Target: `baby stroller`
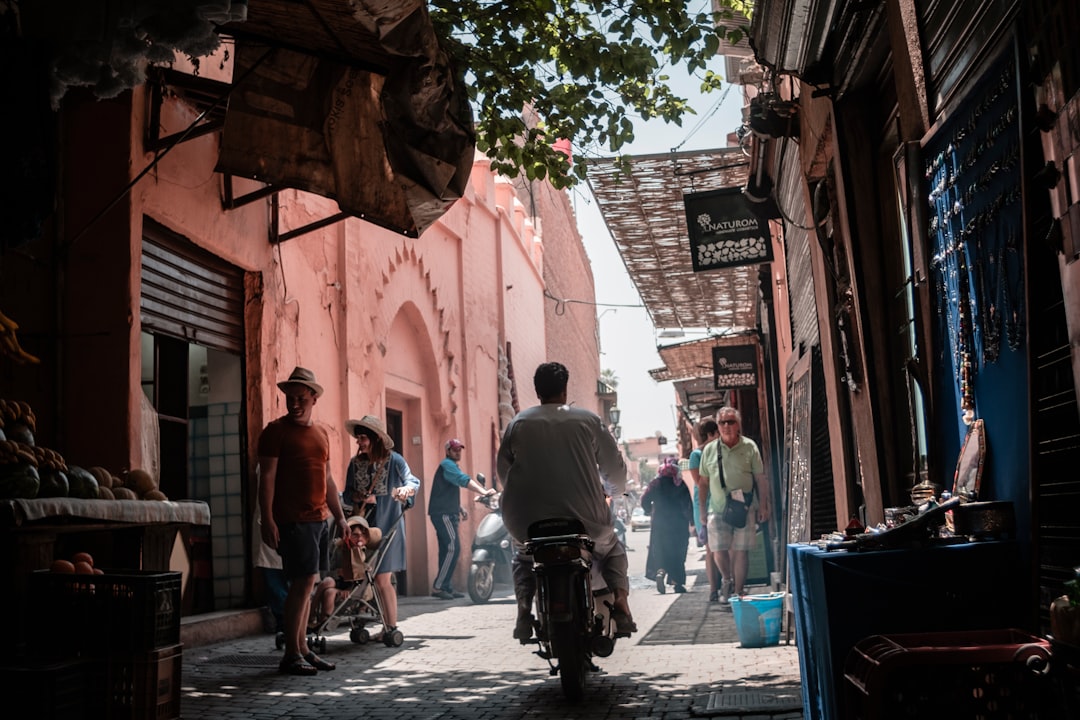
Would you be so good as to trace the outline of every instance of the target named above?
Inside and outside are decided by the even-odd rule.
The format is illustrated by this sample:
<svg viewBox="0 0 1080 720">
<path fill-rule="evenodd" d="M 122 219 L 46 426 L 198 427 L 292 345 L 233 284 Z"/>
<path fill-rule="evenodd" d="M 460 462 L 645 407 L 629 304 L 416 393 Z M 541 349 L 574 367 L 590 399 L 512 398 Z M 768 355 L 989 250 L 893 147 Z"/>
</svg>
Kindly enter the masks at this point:
<svg viewBox="0 0 1080 720">
<path fill-rule="evenodd" d="M 308 629 L 308 645 L 319 652 L 326 652 L 326 634 L 346 626 L 350 629 L 349 636 L 351 641 L 358 644 L 365 644 L 373 638 L 365 626 L 371 623 L 380 623 L 384 629 L 381 640 L 386 647 L 400 647 L 404 641 L 401 630 L 384 631 L 388 624 L 377 593 L 374 587 L 374 580 L 384 557 L 394 541 L 399 529 L 399 522 L 394 522 L 388 534 L 372 542 L 364 549 L 365 556 L 362 573 L 351 581 L 347 596 L 336 603 L 333 612 Z M 372 528 L 371 532 L 376 532 L 378 528 Z M 343 544 L 341 550 L 348 551 Z"/>
</svg>

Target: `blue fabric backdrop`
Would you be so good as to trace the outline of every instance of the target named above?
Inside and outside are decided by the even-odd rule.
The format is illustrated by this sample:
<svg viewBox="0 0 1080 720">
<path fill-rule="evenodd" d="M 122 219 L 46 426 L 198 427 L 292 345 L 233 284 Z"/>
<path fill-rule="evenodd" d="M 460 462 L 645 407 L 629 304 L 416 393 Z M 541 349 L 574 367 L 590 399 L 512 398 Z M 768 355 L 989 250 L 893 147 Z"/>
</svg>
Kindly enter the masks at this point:
<svg viewBox="0 0 1080 720">
<path fill-rule="evenodd" d="M 934 470 L 934 481 L 951 490 L 956 460 L 968 429 L 963 417 L 984 419 L 988 448 L 979 499 L 1014 501 L 1020 538 L 1029 534 L 1029 403 L 1024 284 L 1018 97 L 1013 57 L 1006 53 L 975 86 L 981 88 L 958 109 L 924 149 L 925 196 L 929 204 L 932 296 L 934 300 L 935 392 L 937 403 L 931 423 L 932 439 L 942 448 L 943 466 Z"/>
</svg>

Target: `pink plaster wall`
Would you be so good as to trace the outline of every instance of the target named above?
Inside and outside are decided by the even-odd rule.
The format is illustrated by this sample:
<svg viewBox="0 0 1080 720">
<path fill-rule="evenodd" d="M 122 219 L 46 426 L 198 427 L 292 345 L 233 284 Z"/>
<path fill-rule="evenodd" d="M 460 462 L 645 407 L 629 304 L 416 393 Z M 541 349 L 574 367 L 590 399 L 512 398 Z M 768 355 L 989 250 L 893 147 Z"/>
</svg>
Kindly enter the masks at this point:
<svg viewBox="0 0 1080 720">
<path fill-rule="evenodd" d="M 545 323 L 547 327 L 546 351 L 548 360 L 563 362 L 571 373 L 567 396 L 575 405 L 599 413 L 602 409 L 596 386 L 600 376 L 599 346 L 596 320 L 595 289 L 592 268 L 577 227 L 576 218 L 568 194 L 557 190 L 547 182 L 519 183 L 519 197 L 526 206 L 533 205 L 542 220 L 544 281 L 550 296 L 571 302 L 559 303 L 549 298 L 545 304 Z"/>
<path fill-rule="evenodd" d="M 113 429 L 106 438 L 68 439 L 70 450 L 95 455 L 82 462 L 118 467 L 139 463 L 139 256 L 145 215 L 248 273 L 246 384 L 249 432 L 249 478 L 254 482 L 254 438 L 268 421 L 284 413 L 283 397 L 276 386 L 297 364 L 310 368 L 326 391 L 315 406 L 315 418 L 330 429 L 332 440 L 331 466 L 339 486 L 356 443 L 342 431 L 346 418 L 401 410 L 406 440 L 399 449 L 426 486 L 444 453 L 444 440 L 457 436 L 465 442 L 464 470 L 493 477 L 499 434 L 497 373 L 500 347 L 510 345 L 522 408 L 536 403 L 530 380 L 536 366 L 552 357 L 551 331 L 558 330 L 557 353 L 571 368 L 577 404 L 592 408 L 599 365 L 593 309 L 576 307 L 565 317 L 551 318 L 552 303 L 544 298 L 545 281 L 556 282 L 567 296 L 592 298 L 592 279 L 573 224 L 569 203 L 546 198 L 537 224 L 508 181 L 494 177 L 485 159 L 477 158 L 467 195 L 418 240 L 357 220 L 347 220 L 272 246 L 268 238 L 269 200 L 261 200 L 228 212 L 222 208 L 222 177 L 215 173 L 217 136 L 209 135 L 177 145 L 77 247 L 72 255 L 65 307 L 74 352 L 95 359 L 64 366 L 71 395 L 57 402 L 69 428 L 101 423 L 103 408 Z M 142 149 L 146 104 L 141 90 L 121 102 L 71 104 L 65 159 L 67 225 L 78 228 L 154 158 Z M 407 592 L 428 592 L 435 569 L 435 541 L 423 497 L 407 518 L 410 562 Z M 282 232 L 338 212 L 334 201 L 287 189 L 279 194 Z M 183 130 L 196 113 L 179 101 L 168 101 L 162 109 L 162 134 Z M 482 513 L 472 513 L 462 532 L 467 545 Z M 257 183 L 235 179 L 235 195 L 260 187 Z M 468 561 L 463 559 L 455 585 L 463 588 Z M 553 234 L 552 250 L 537 225 Z"/>
</svg>

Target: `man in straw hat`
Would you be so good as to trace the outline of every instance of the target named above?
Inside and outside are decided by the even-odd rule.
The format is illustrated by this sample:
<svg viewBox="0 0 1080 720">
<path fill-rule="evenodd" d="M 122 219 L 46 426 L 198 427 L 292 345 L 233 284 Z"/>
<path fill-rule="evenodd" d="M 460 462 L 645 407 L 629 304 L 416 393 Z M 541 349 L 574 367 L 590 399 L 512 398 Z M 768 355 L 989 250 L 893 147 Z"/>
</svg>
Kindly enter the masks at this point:
<svg viewBox="0 0 1080 720">
<path fill-rule="evenodd" d="M 313 408 L 323 391 L 310 370 L 296 366 L 289 378 L 277 384 L 285 396 L 287 414 L 271 422 L 263 429 L 258 442 L 260 473 L 259 493 L 263 540 L 281 556 L 284 575 L 290 585 L 285 604 L 285 653 L 278 670 L 283 674 L 310 675 L 320 670 L 334 670 L 335 665 L 320 658 L 308 647 L 306 633 L 313 590 L 321 575 L 327 571 L 330 539 L 326 521 L 332 514 L 344 537 L 349 531 L 329 465 L 330 443 L 326 429 L 312 420 Z"/>
</svg>

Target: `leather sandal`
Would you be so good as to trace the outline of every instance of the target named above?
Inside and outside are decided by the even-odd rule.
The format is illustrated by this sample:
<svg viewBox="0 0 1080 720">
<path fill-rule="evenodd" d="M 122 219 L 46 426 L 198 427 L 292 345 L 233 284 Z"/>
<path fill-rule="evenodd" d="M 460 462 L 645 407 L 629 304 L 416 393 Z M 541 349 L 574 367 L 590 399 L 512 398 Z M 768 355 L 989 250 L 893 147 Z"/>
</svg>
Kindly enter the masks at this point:
<svg viewBox="0 0 1080 720">
<path fill-rule="evenodd" d="M 628 637 L 633 633 L 638 631 L 636 624 L 628 614 L 617 610 L 611 614 L 611 619 L 614 621 L 616 628 L 615 638 Z"/>
<path fill-rule="evenodd" d="M 294 655 L 283 658 L 279 664 L 279 673 L 304 676 L 316 675 L 318 671 L 317 668 L 305 663 L 303 658 L 299 655 Z"/>
<path fill-rule="evenodd" d="M 323 660 L 313 652 L 310 652 L 302 657 L 313 669 L 320 671 L 331 671 L 336 669 L 336 664 Z"/>
</svg>

